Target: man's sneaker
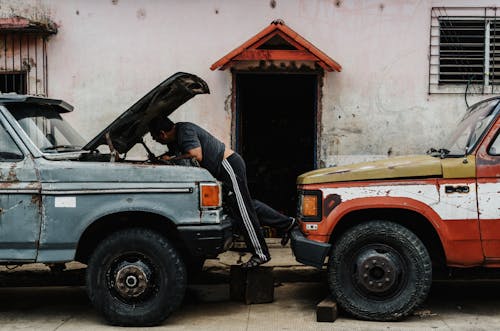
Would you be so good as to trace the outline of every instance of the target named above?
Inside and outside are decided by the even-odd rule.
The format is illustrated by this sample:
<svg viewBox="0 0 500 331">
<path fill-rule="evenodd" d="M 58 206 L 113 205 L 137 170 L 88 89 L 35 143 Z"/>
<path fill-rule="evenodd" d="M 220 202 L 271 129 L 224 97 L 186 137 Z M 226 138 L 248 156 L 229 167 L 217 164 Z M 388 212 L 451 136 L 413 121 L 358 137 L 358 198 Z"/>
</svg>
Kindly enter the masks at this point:
<svg viewBox="0 0 500 331">
<path fill-rule="evenodd" d="M 281 244 L 283 247 L 286 246 L 290 239 L 290 234 L 293 229 L 293 228 L 297 226 L 297 222 L 295 218 L 291 217 L 290 216 L 291 221 L 290 225 L 288 227 L 285 231 L 281 240 Z"/>
<path fill-rule="evenodd" d="M 270 257 L 266 259 L 262 259 L 262 258 L 256 255 L 252 255 L 252 257 L 246 262 L 241 264 L 240 267 L 243 269 L 249 269 L 254 268 L 262 264 L 269 262 L 271 259 Z"/>
</svg>

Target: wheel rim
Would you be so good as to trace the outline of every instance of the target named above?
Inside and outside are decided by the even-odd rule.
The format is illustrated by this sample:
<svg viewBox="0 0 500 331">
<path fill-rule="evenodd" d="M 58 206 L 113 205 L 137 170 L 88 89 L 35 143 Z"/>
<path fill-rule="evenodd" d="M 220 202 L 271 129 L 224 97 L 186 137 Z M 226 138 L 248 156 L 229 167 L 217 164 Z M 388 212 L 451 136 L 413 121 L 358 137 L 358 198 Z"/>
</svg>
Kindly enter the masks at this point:
<svg viewBox="0 0 500 331">
<path fill-rule="evenodd" d="M 385 300 L 398 294 L 406 284 L 407 267 L 405 261 L 399 253 L 393 248 L 389 246 L 380 244 L 362 246 L 352 257 L 351 270 L 352 283 L 357 291 L 367 298 L 378 300 Z"/>
<path fill-rule="evenodd" d="M 132 252 L 123 254 L 113 260 L 108 269 L 106 276 L 107 282 L 107 286 L 113 296 L 118 299 L 126 303 L 138 303 L 147 301 L 153 297 L 158 291 L 159 268 L 151 259 L 143 254 L 136 252 Z"/>
</svg>

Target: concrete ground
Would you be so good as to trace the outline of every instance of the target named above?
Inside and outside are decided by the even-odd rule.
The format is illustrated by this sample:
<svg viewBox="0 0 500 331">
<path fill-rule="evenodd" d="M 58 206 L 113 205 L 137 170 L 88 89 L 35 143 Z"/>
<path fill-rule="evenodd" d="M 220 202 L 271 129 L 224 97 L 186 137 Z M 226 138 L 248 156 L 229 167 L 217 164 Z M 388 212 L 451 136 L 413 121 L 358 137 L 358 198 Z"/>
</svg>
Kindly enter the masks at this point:
<svg viewBox="0 0 500 331">
<path fill-rule="evenodd" d="M 316 323 L 315 305 L 327 296 L 328 290 L 325 280 L 325 273 L 297 264 L 294 260 L 289 249 L 271 245 L 272 261 L 268 264 L 275 267 L 275 301 L 269 304 L 247 305 L 229 300 L 229 266 L 240 259 L 246 260 L 249 256 L 241 256 L 236 252 L 225 253 L 217 260 L 207 260 L 203 273 L 190 284 L 183 305 L 162 325 L 153 329 L 162 330 L 375 330 L 500 330 L 500 281 L 474 281 L 434 282 L 428 301 L 417 312 L 402 322 L 387 323 L 358 321 L 342 313 L 334 323 Z M 89 303 L 82 282 L 83 270 L 79 264 L 68 264 L 69 270 L 53 275 L 40 265 L 23 266 L 14 270 L 3 269 L 0 274 L 0 330 L 123 330 L 123 328 L 108 326 Z M 51 285 L 43 287 L 38 285 Z"/>
</svg>

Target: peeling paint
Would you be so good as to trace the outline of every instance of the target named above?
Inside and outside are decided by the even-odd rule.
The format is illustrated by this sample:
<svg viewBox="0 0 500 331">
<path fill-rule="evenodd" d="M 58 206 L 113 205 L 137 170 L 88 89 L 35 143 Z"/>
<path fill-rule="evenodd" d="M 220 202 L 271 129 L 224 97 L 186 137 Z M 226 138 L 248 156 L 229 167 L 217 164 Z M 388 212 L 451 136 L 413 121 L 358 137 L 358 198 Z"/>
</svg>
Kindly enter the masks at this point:
<svg viewBox="0 0 500 331">
<path fill-rule="evenodd" d="M 31 203 L 35 205 L 40 209 L 42 206 L 42 199 L 40 194 L 34 194 L 31 199 Z"/>
<path fill-rule="evenodd" d="M 16 1 L 15 5 L 5 6 L 0 6 L 0 17 L 5 18 L 11 18 L 22 17 L 49 27 L 55 25 L 52 19 L 53 15 L 52 10 L 47 6 L 39 2 L 27 1 Z"/>
<path fill-rule="evenodd" d="M 336 194 L 331 194 L 327 196 L 326 196 L 323 202 L 324 217 L 330 214 L 333 209 L 339 205 L 342 201 L 342 199 L 340 195 Z"/>
<path fill-rule="evenodd" d="M 227 95 L 227 96 L 224 102 L 224 110 L 225 112 L 230 114 L 231 113 L 232 95 L 232 90 L 231 93 Z"/>
<path fill-rule="evenodd" d="M 17 182 L 20 180 L 17 178 L 16 169 L 17 163 L 12 163 L 12 167 L 11 165 L 8 175 L 6 179 L 9 182 Z"/>
<path fill-rule="evenodd" d="M 475 194 L 459 195 L 447 195 L 444 191 L 444 185 L 439 188 L 435 185 L 421 185 L 417 184 L 415 185 L 385 185 L 365 187 L 352 187 L 328 188 L 323 190 L 323 195 L 335 194 L 339 194 L 344 202 L 347 201 L 360 198 L 389 197 L 407 198 L 421 202 L 429 206 L 444 220 L 477 219 L 477 207 Z M 475 183 L 463 183 L 463 185 L 467 185 L 471 188 L 471 192 L 475 192 Z"/>
</svg>

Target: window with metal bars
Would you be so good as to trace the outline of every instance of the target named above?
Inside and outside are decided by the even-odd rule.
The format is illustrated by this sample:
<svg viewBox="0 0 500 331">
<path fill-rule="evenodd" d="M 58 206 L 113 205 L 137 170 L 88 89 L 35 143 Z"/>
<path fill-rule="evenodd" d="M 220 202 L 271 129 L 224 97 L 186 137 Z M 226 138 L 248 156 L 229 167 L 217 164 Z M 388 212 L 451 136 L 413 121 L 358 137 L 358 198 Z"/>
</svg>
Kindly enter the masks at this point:
<svg viewBox="0 0 500 331">
<path fill-rule="evenodd" d="M 500 30 L 500 20 L 483 18 L 451 18 L 447 17 L 439 19 L 440 40 L 439 59 L 439 84 L 479 84 L 488 85 L 492 84 L 496 85 L 500 84 Z"/>
<path fill-rule="evenodd" d="M 27 94 L 27 72 L 14 72 L 6 73 L 0 72 L 0 93 L 8 93 L 12 92 L 20 94 Z"/>
<path fill-rule="evenodd" d="M 433 7 L 431 14 L 430 45 L 429 93 L 464 93 L 471 94 L 500 93 L 500 18 L 495 7 Z"/>
</svg>

